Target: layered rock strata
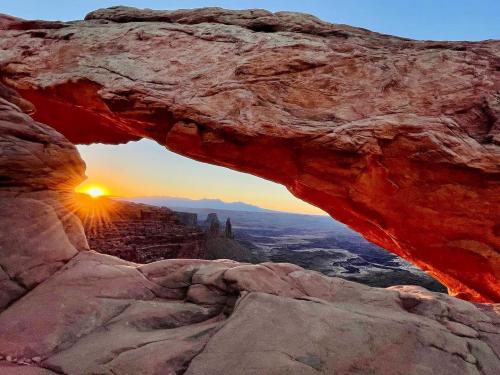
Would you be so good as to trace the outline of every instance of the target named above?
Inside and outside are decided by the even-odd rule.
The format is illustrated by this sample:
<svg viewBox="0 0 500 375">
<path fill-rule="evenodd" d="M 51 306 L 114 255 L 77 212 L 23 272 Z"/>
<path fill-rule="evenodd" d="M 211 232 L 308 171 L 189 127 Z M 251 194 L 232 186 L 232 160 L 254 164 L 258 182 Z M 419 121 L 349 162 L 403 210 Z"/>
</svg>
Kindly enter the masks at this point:
<svg viewBox="0 0 500 375">
<path fill-rule="evenodd" d="M 202 230 L 196 227 L 184 225 L 177 213 L 167 208 L 114 200 L 106 197 L 92 198 L 82 194 L 77 198 L 81 204 L 81 208 L 75 212 L 82 220 L 90 247 L 94 250 L 106 254 L 113 255 L 125 260 L 141 263 L 147 263 L 158 260 L 174 258 L 182 258 L 201 259 L 205 258 L 205 236 Z M 189 217 L 187 213 L 183 218 Z"/>
<path fill-rule="evenodd" d="M 76 143 L 118 143 L 148 137 L 179 153 L 195 159 L 258 175 L 285 185 L 293 194 L 319 207 L 364 235 L 367 239 L 411 261 L 448 286 L 450 293 L 472 301 L 500 301 L 499 139 L 500 119 L 500 41 L 438 42 L 407 40 L 347 26 L 326 23 L 312 16 L 288 12 L 271 13 L 263 10 L 232 11 L 215 8 L 172 11 L 155 11 L 116 7 L 92 12 L 85 21 L 63 22 L 27 21 L 3 15 L 0 20 L 0 71 L 3 81 L 18 89 L 36 108 L 35 119 L 50 124 Z"/>
</svg>

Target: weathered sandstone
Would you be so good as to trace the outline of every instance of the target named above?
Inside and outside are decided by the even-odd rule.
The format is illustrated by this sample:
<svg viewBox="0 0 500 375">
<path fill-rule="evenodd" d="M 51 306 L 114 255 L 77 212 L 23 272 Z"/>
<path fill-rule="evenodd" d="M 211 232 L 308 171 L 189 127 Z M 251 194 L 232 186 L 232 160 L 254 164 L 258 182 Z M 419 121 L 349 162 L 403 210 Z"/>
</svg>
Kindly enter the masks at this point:
<svg viewBox="0 0 500 375">
<path fill-rule="evenodd" d="M 165 260 L 141 266 L 94 252 L 83 252 L 76 256 L 58 273 L 1 314 L 0 353 L 16 359 L 42 357 L 41 366 L 62 374 L 175 374 L 252 374 L 257 373 L 290 374 L 367 374 L 434 374 L 439 363 L 439 374 L 496 374 L 500 370 L 499 313 L 448 296 L 429 292 L 417 287 L 397 287 L 384 290 L 325 276 L 287 264 L 247 265 L 229 261 L 185 260 Z"/>
<path fill-rule="evenodd" d="M 64 204 L 67 194 L 84 178 L 84 164 L 74 146 L 55 130 L 43 124 L 36 122 L 20 110 L 29 111 L 31 107 L 23 104 L 23 100 L 13 92 L 0 85 L 0 268 L 0 311 L 26 292 L 51 276 L 79 251 L 89 249 L 80 221 Z"/>
<path fill-rule="evenodd" d="M 74 213 L 72 189 L 83 179 L 84 166 L 74 146 L 55 130 L 32 119 L 33 106 L 10 89 L 0 86 L 0 373 L 8 375 L 99 374 L 115 375 L 200 374 L 332 374 L 497 375 L 500 371 L 500 305 L 469 302 L 416 287 L 402 286 L 380 289 L 322 275 L 291 264 L 266 263 L 254 265 L 225 260 L 170 259 L 142 265 L 89 250 L 81 222 Z M 451 232 L 447 231 L 428 237 L 428 250 L 416 246 L 421 232 L 406 237 L 413 221 L 403 213 L 433 219 L 423 208 L 430 204 L 445 224 L 472 237 L 485 234 L 496 214 L 493 179 L 497 175 L 480 171 L 494 151 L 494 143 L 481 143 L 455 129 L 462 138 L 440 138 L 444 133 L 419 129 L 426 141 L 421 145 L 393 122 L 394 140 L 379 144 L 381 153 L 414 150 L 408 154 L 374 154 L 367 151 L 336 155 L 335 147 L 316 139 L 303 139 L 303 147 L 282 148 L 286 138 L 293 146 L 300 129 L 316 132 L 312 122 L 297 123 L 292 111 L 280 119 L 290 119 L 286 127 L 276 116 L 265 132 L 256 118 L 247 117 L 275 107 L 265 98 L 260 109 L 233 107 L 242 112 L 218 119 L 205 128 L 205 143 L 191 143 L 200 134 L 187 132 L 183 142 L 164 142 L 180 148 L 191 145 L 195 156 L 224 164 L 225 157 L 240 162 L 239 168 L 262 174 L 277 160 L 288 163 L 287 158 L 267 157 L 272 153 L 296 152 L 298 161 L 315 154 L 324 163 L 317 188 L 325 192 L 305 197 L 319 197 L 325 206 L 338 202 L 339 215 L 361 196 L 369 197 L 367 173 L 375 184 L 380 176 L 367 166 L 358 171 L 360 181 L 352 184 L 350 172 L 371 158 L 382 160 L 392 181 L 398 181 L 408 200 L 404 205 L 397 192 L 393 194 L 395 207 L 371 217 L 370 225 L 381 224 L 384 216 L 392 226 L 396 208 L 406 228 L 381 226 L 378 232 L 363 221 L 369 218 L 368 212 L 357 206 L 351 223 L 371 239 L 389 232 L 410 258 L 435 267 L 441 264 L 428 254 L 440 255 L 449 268 L 439 268 L 442 277 L 464 272 L 456 289 L 475 299 L 496 299 L 490 293 L 498 288 L 494 255 L 486 248 L 471 261 L 456 248 L 440 248 Z M 79 37 L 105 39 L 110 45 L 94 44 L 95 56 L 121 42 L 111 41 L 107 32 L 117 30 L 118 40 L 129 43 L 120 25 L 100 20 L 70 24 L 0 18 L 0 28 L 5 28 L 0 43 L 12 43 L 7 53 L 14 58 L 19 51 L 37 47 L 38 56 L 27 54 L 5 80 L 22 87 L 24 96 L 31 89 L 39 115 L 51 115 L 59 129 L 87 135 L 90 142 L 103 135 L 114 141 L 127 139 L 143 125 L 158 130 L 165 126 L 147 116 L 133 120 L 141 110 L 141 100 L 119 114 L 103 107 L 95 110 L 101 94 L 70 90 L 52 97 L 35 83 L 43 76 L 43 64 L 32 65 L 31 58 L 54 62 L 53 72 L 45 71 L 47 82 L 62 76 L 58 69 L 70 68 L 71 54 L 85 53 L 85 45 L 61 48 L 59 63 L 49 52 L 63 41 L 71 44 Z M 193 42 L 188 51 L 217 56 L 221 36 L 231 32 L 249 38 L 252 47 L 265 49 L 267 33 L 271 42 L 292 37 L 302 42 L 304 51 L 319 38 L 355 38 L 359 44 L 374 43 L 372 49 L 380 48 L 380 39 L 392 44 L 405 42 L 345 27 L 332 26 L 302 15 L 237 12 L 211 10 L 167 13 L 143 13 L 156 23 L 132 23 L 139 29 L 157 30 L 163 43 L 167 32 L 173 49 L 177 42 Z M 433 154 L 434 161 L 422 162 L 416 155 L 452 149 L 430 147 L 444 141 L 448 147 L 471 145 L 478 156 L 463 166 L 441 160 L 442 153 Z M 203 38 L 177 29 L 189 26 L 219 33 L 208 45 L 196 45 Z M 375 142 L 371 119 L 366 133 L 355 131 L 343 140 L 366 138 L 365 142 Z M 114 13 L 117 20 L 131 21 L 142 12 L 119 10 Z M 438 221 L 420 222 L 419 230 L 425 234 L 439 229 Z M 433 185 L 434 179 L 421 179 L 421 187 L 411 178 L 430 176 L 440 171 L 442 185 Z M 285 72 L 278 76 L 275 97 L 278 102 L 283 99 L 279 82 L 295 74 Z M 51 38 L 57 31 L 75 29 L 75 33 L 60 40 Z M 450 197 L 458 183 L 470 197 Z M 183 125 L 176 121 L 168 137 L 182 133 Z M 383 188 L 372 205 L 387 204 Z M 109 72 L 102 76 L 119 85 L 122 81 Z M 170 95 L 168 86 L 160 85 L 156 94 Z M 246 121 L 233 129 L 231 122 L 239 116 Z M 229 150 L 224 158 L 219 146 L 222 139 Z M 238 96 L 233 94 L 220 101 L 221 107 Z M 462 242 L 471 253 L 479 244 Z M 340 191 L 353 188 L 349 201 Z M 252 151 L 267 150 L 258 161 Z M 330 181 L 332 170 L 345 173 Z M 397 160 L 409 169 L 393 169 Z M 109 124 L 88 122 L 108 118 Z M 213 110 L 207 106 L 199 119 Z M 123 51 L 117 46 L 117 62 Z M 178 103 L 190 101 L 181 95 Z M 201 122 L 185 129 L 197 129 Z M 158 59 L 166 52 L 159 48 Z M 480 95 L 483 85 L 474 89 Z M 264 44 L 253 43 L 260 37 Z M 487 235 L 480 241 L 492 241 Z M 199 73 L 202 81 L 209 76 Z"/>
<path fill-rule="evenodd" d="M 11 95 L 1 95 L 2 90 L 8 90 L 5 86 L 0 85 L 0 130 L 1 140 L 0 169 L 1 173 L 0 188 L 18 191 L 34 191 L 47 189 L 72 190 L 75 185 L 82 181 L 85 167 L 74 146 L 55 130 L 45 125 L 35 122 L 27 114 L 20 112 L 22 108 L 16 105 Z M 17 96 L 17 100 L 20 104 L 22 99 Z M 5 97 L 9 97 L 12 102 L 6 100 Z"/>
<path fill-rule="evenodd" d="M 94 11 L 83 20 L 69 23 L 22 20 L 7 16 L 0 17 L 0 73 L 3 81 L 16 89 L 37 108 L 33 118 L 53 126 L 75 143 L 120 143 L 145 137 L 153 139 L 182 155 L 254 174 L 284 184 L 293 194 L 320 207 L 373 242 L 415 263 L 448 286 L 451 294 L 474 301 L 500 301 L 500 187 L 500 42 L 437 42 L 408 40 L 341 25 L 329 24 L 311 16 L 287 12 L 272 13 L 261 10 L 233 11 L 214 8 L 158 12 L 120 7 Z"/>
<path fill-rule="evenodd" d="M 47 151 L 58 142 L 67 150 L 67 157 L 56 162 L 50 156 L 59 157 L 59 153 L 41 152 L 40 163 L 33 164 L 33 174 L 22 172 L 6 186 L 1 186 L 0 247 L 0 329 L 0 373 L 8 375 L 99 374 L 115 375 L 200 374 L 320 374 L 426 375 L 443 374 L 495 375 L 500 372 L 500 312 L 497 304 L 476 304 L 416 287 L 403 286 L 384 289 L 374 288 L 305 270 L 295 265 L 266 263 L 254 265 L 225 260 L 170 259 L 142 265 L 88 250 L 81 223 L 71 211 L 71 194 L 67 190 L 83 178 L 83 169 L 76 150 L 60 134 L 22 114 L 19 107 L 12 103 L 8 112 L 0 112 L 1 120 L 16 119 L 17 133 L 0 133 L 0 155 L 9 155 L 10 162 L 20 157 L 20 168 L 16 167 L 13 172 L 29 170 L 30 166 L 22 164 L 35 159 L 25 157 L 33 147 L 27 136 L 34 125 L 47 135 Z M 78 176 L 69 185 L 56 183 L 67 170 Z M 30 190 L 34 180 L 43 190 Z M 45 179 L 36 168 L 49 171 Z M 2 174 L 9 175 L 9 169 L 2 169 Z"/>
</svg>

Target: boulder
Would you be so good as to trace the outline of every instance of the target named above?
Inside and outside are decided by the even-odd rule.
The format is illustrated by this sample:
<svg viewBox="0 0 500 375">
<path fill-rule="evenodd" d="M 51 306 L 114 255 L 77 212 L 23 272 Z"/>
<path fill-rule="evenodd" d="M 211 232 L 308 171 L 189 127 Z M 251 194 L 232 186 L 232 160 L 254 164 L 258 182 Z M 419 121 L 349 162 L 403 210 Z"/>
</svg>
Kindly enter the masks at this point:
<svg viewBox="0 0 500 375">
<path fill-rule="evenodd" d="M 78 253 L 70 242 L 62 224 L 53 208 L 39 200 L 16 198 L 0 198 L 0 210 L 3 216 L 0 231 L 0 264 L 4 271 L 12 278 L 16 279 L 22 286 L 30 289 L 46 279 Z"/>
<path fill-rule="evenodd" d="M 30 191 L 38 191 L 46 189 L 71 190 L 76 185 L 83 181 L 85 166 L 74 145 L 49 126 L 36 122 L 12 102 L 7 101 L 4 97 L 0 97 L 0 144 L 1 148 L 0 161 L 0 169 L 1 173 L 0 184 L 1 190 Z M 5 87 L 0 82 L 0 94 Z M 16 97 L 11 93 L 8 99 L 15 101 L 12 96 Z"/>
<path fill-rule="evenodd" d="M 429 320 L 395 309 L 374 309 L 360 305 L 345 305 L 318 300 L 293 299 L 262 293 L 250 293 L 239 301 L 236 309 L 224 325 L 211 339 L 201 354 L 195 357 L 185 374 L 191 375 L 234 374 L 236 368 L 240 374 L 394 374 L 435 374 L 437 370 L 442 375 L 494 373 L 500 370 L 500 362 L 494 355 L 492 349 L 477 339 L 468 339 L 450 330 L 440 322 Z M 490 354 L 483 364 L 473 348 L 481 347 Z"/>
<path fill-rule="evenodd" d="M 367 374 L 410 374 L 421 375 L 435 373 L 437 362 L 441 374 L 496 375 L 500 369 L 499 351 L 500 317 L 497 305 L 478 305 L 417 287 L 404 286 L 385 289 L 374 288 L 336 278 L 332 278 L 289 264 L 253 265 L 225 261 L 165 260 L 142 266 L 90 251 L 80 253 L 55 275 L 0 314 L 0 356 L 18 359 L 40 358 L 40 366 L 59 373 L 76 374 L 151 374 L 184 372 L 188 374 L 251 374 L 259 373 L 286 374 Z M 160 274 L 191 275 L 182 279 L 182 283 L 164 283 Z M 188 290 L 177 295 L 162 292 L 166 288 Z"/>
</svg>

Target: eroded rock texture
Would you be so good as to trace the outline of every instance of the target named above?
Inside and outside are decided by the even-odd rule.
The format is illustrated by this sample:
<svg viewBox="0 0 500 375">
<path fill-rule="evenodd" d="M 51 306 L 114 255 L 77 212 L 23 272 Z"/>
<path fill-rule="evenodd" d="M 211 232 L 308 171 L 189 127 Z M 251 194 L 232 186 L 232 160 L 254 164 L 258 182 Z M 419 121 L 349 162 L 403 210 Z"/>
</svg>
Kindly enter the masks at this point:
<svg viewBox="0 0 500 375">
<path fill-rule="evenodd" d="M 293 194 L 320 207 L 373 242 L 417 264 L 449 287 L 451 294 L 475 301 L 500 301 L 499 145 L 500 141 L 500 42 L 425 42 L 408 40 L 345 26 L 328 24 L 308 15 L 284 12 L 274 14 L 261 10 L 233 11 L 214 8 L 163 12 L 120 7 L 91 12 L 84 21 L 66 23 L 22 20 L 3 15 L 0 24 L 0 70 L 3 81 L 14 87 L 36 107 L 35 119 L 52 125 L 75 143 L 117 143 L 148 137 L 183 155 L 253 174 L 284 184 Z"/>
<path fill-rule="evenodd" d="M 166 259 L 177 258 L 205 259 L 205 235 L 199 227 L 182 224 L 182 217 L 196 221 L 196 215 L 185 213 L 177 213 L 165 207 L 157 207 L 111 199 L 106 197 L 92 198 L 84 194 L 77 194 L 78 206 L 75 212 L 82 221 L 90 247 L 98 252 L 115 256 L 128 261 L 143 263 Z"/>
<path fill-rule="evenodd" d="M 495 307 L 478 307 L 468 302 L 427 291 L 418 287 L 393 287 L 385 291 L 330 277 L 289 264 L 248 265 L 231 261 L 183 260 L 165 260 L 141 266 L 94 252 L 85 252 L 77 255 L 57 274 L 0 315 L 0 353 L 22 363 L 39 358 L 38 366 L 63 374 L 253 374 L 258 373 L 269 374 L 434 374 L 438 362 L 440 374 L 496 375 L 500 369 L 500 319 Z"/>
<path fill-rule="evenodd" d="M 83 178 L 83 165 L 75 148 L 61 135 L 47 126 L 33 121 L 17 105 L 0 90 L 3 105 L 0 109 L 0 152 L 3 176 L 18 176 L 0 189 L 0 373 L 8 375 L 101 374 L 113 375 L 202 374 L 322 374 L 425 375 L 444 374 L 495 375 L 500 372 L 500 313 L 498 305 L 476 304 L 415 287 L 402 286 L 378 289 L 308 271 L 294 265 L 266 263 L 254 265 L 225 260 L 170 259 L 141 265 L 88 250 L 81 223 L 72 212 L 71 189 Z M 44 149 L 39 146 L 40 135 L 46 135 Z M 63 175 L 76 178 L 59 183 Z M 3 131 L 14 127 L 17 132 Z"/>
<path fill-rule="evenodd" d="M 31 106 L 26 104 L 21 98 L 0 84 L 0 277 L 0 311 L 29 290 L 45 280 L 60 268 L 79 251 L 88 249 L 87 242 L 80 222 L 74 214 L 67 209 L 63 203 L 74 186 L 83 180 L 84 166 L 75 147 L 60 134 L 50 127 L 34 121 L 20 109 L 30 111 Z"/>
</svg>

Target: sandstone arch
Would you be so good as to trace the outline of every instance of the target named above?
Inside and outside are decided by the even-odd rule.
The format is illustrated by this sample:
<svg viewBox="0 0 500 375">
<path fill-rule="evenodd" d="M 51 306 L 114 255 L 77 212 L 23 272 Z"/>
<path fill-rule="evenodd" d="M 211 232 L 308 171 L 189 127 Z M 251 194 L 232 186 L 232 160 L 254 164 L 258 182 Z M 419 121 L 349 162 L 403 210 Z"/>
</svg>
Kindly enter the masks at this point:
<svg viewBox="0 0 500 375">
<path fill-rule="evenodd" d="M 16 89 L 37 108 L 33 117 L 56 128 L 75 143 L 120 143 L 145 137 L 154 139 L 174 151 L 193 158 L 247 172 L 284 184 L 296 196 L 319 206 L 372 241 L 422 267 L 449 287 L 451 293 L 466 299 L 485 302 L 500 301 L 499 139 L 500 119 L 500 42 L 419 42 L 378 34 L 351 27 L 327 24 L 313 17 L 284 12 L 205 10 L 165 12 L 141 11 L 129 8 L 114 8 L 90 13 L 85 21 L 69 23 L 25 21 L 6 16 L 0 17 L 0 71 L 3 81 Z"/>
</svg>

